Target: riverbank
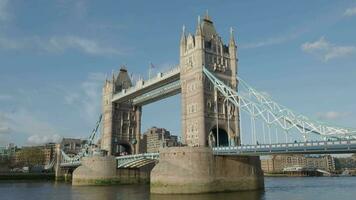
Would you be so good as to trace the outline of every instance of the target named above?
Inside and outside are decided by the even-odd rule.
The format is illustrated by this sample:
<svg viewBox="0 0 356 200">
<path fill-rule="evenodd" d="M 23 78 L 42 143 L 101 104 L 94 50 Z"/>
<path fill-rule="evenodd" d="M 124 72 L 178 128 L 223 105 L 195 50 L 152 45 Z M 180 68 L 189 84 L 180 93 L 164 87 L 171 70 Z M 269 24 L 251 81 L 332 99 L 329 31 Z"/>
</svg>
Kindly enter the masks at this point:
<svg viewBox="0 0 356 200">
<path fill-rule="evenodd" d="M 7 180 L 55 180 L 55 174 L 53 173 L 0 173 L 0 181 Z"/>
</svg>

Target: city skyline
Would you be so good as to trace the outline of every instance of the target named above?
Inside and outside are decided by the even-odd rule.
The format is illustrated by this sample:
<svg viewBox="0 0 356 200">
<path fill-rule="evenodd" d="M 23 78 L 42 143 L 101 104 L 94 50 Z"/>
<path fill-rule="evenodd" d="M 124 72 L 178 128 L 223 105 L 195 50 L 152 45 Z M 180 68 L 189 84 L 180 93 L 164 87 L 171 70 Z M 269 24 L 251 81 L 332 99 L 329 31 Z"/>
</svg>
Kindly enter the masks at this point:
<svg viewBox="0 0 356 200">
<path fill-rule="evenodd" d="M 0 66 L 0 145 L 10 142 L 20 144 L 37 144 L 54 141 L 61 137 L 87 137 L 94 126 L 101 110 L 101 89 L 106 76 L 111 77 L 111 70 L 117 72 L 120 66 L 125 64 L 129 72 L 135 76 L 147 77 L 149 62 L 155 63 L 154 73 L 177 65 L 179 61 L 179 40 L 183 23 L 188 32 L 194 33 L 198 15 L 204 15 L 207 9 L 224 41 L 228 42 L 230 26 L 234 28 L 237 41 L 239 64 L 238 75 L 255 87 L 267 93 L 279 102 L 310 117 L 330 121 L 344 126 L 355 127 L 356 115 L 356 103 L 352 99 L 356 97 L 352 92 L 356 90 L 355 80 L 356 42 L 353 36 L 356 32 L 351 27 L 356 20 L 356 4 L 349 1 L 325 4 L 318 1 L 304 4 L 276 2 L 274 7 L 268 3 L 226 2 L 220 5 L 211 1 L 205 4 L 194 3 L 186 7 L 176 3 L 153 5 L 148 4 L 139 8 L 135 7 L 136 3 L 116 2 L 116 6 L 99 5 L 90 1 L 57 1 L 53 3 L 18 3 L 5 0 L 0 0 L 0 58 L 3 62 Z M 152 126 L 163 127 L 180 136 L 180 95 L 143 107 L 142 132 Z M 44 15 L 30 15 L 38 11 Z M 166 113 L 156 113 L 158 108 Z M 128 8 L 135 8 L 134 13 Z"/>
</svg>

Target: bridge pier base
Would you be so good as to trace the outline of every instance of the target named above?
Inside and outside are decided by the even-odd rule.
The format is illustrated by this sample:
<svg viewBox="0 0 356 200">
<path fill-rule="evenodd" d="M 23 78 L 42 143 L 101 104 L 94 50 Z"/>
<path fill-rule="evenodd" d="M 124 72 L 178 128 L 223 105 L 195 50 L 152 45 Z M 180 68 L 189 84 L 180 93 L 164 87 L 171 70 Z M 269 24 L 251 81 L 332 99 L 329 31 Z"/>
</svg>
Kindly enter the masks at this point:
<svg viewBox="0 0 356 200">
<path fill-rule="evenodd" d="M 72 185 L 101 185 L 124 184 L 134 184 L 149 183 L 150 177 L 150 172 L 153 166 L 154 165 L 148 165 L 144 167 L 140 168 L 135 168 L 117 169 L 117 162 L 114 156 L 109 156 L 103 157 L 99 156 L 94 156 L 90 157 L 86 157 L 82 158 L 81 162 L 81 166 L 75 169 L 73 173 Z"/>
<path fill-rule="evenodd" d="M 236 191 L 253 190 L 264 189 L 264 179 L 259 158 L 258 156 L 214 156 L 211 149 L 207 147 L 173 147 L 171 148 L 164 148 L 160 150 L 160 157 L 159 162 L 153 169 L 151 173 L 151 193 L 164 194 L 204 193 L 211 192 Z"/>
<path fill-rule="evenodd" d="M 95 185 L 114 184 L 119 182 L 116 176 L 116 162 L 115 157 L 111 156 L 107 156 L 103 157 L 99 156 L 93 156 L 91 157 L 83 157 L 81 161 L 81 166 L 75 169 L 73 173 L 72 185 Z"/>
</svg>

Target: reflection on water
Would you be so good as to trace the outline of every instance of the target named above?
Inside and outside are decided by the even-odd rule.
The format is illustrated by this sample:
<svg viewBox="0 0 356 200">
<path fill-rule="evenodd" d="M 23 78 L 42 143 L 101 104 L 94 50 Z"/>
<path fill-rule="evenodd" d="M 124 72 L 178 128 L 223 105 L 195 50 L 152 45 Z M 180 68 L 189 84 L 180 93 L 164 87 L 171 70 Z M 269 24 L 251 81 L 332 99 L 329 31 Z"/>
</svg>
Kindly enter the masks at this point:
<svg viewBox="0 0 356 200">
<path fill-rule="evenodd" d="M 105 186 L 78 186 L 74 187 L 69 184 L 63 183 L 58 183 L 42 181 L 34 181 L 22 182 L 16 181 L 8 182 L 0 181 L 0 200 L 68 200 L 134 200 L 138 199 L 165 200 L 184 200 L 188 199 L 195 200 L 280 200 L 293 199 L 304 200 L 308 199 L 315 200 L 343 200 L 356 199 L 356 177 L 309 177 L 299 178 L 291 177 L 289 178 L 265 178 L 265 191 L 232 192 L 228 193 L 215 193 L 191 195 L 150 195 L 149 190 L 149 185 L 127 185 Z"/>
</svg>

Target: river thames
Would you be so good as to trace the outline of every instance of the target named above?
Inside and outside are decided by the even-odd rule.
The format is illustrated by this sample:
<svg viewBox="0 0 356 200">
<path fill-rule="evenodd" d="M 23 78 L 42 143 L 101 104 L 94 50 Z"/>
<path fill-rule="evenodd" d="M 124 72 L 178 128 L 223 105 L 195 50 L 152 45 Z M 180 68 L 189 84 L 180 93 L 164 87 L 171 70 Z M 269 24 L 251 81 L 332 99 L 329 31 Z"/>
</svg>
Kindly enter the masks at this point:
<svg viewBox="0 0 356 200">
<path fill-rule="evenodd" d="M 67 200 L 131 200 L 142 199 L 163 200 L 167 199 L 172 200 L 183 200 L 187 199 L 198 200 L 230 200 L 234 199 L 241 200 L 305 200 L 352 200 L 356 199 L 356 177 L 265 177 L 265 191 L 236 192 L 192 195 L 149 195 L 149 185 L 127 185 L 105 186 L 88 186 L 73 187 L 67 183 L 60 183 L 41 181 L 4 181 L 0 182 L 0 199 L 3 200 Z"/>
</svg>

